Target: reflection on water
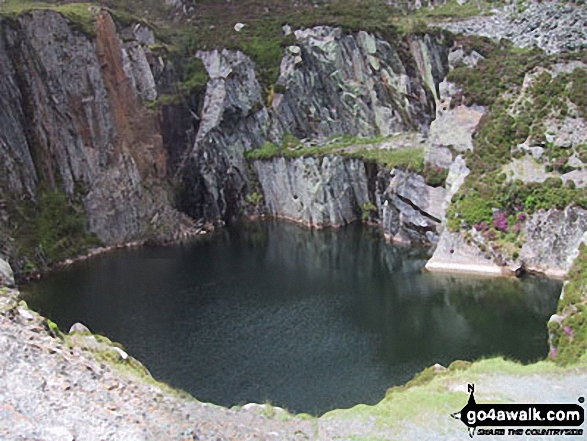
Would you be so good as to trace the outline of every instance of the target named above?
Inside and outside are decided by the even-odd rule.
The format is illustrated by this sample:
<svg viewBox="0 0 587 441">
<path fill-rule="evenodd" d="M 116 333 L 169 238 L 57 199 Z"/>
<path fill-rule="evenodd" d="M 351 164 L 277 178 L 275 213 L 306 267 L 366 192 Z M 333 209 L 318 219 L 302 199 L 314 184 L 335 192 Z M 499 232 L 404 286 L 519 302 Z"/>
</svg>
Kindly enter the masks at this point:
<svg viewBox="0 0 587 441">
<path fill-rule="evenodd" d="M 388 387 L 404 383 L 420 370 L 437 362 L 446 365 L 456 359 L 471 359 L 498 354 L 528 362 L 544 357 L 547 352 L 546 320 L 555 309 L 561 283 L 542 279 L 516 280 L 422 273 L 427 256 L 424 250 L 400 248 L 384 243 L 373 230 L 354 225 L 341 230 L 310 231 L 291 224 L 270 222 L 241 225 L 187 247 L 144 248 L 106 255 L 56 273 L 28 287 L 27 302 L 66 329 L 77 320 L 123 344 L 158 378 L 189 392 L 201 400 L 227 405 L 269 401 L 297 412 L 321 413 L 327 410 L 380 401 Z"/>
</svg>

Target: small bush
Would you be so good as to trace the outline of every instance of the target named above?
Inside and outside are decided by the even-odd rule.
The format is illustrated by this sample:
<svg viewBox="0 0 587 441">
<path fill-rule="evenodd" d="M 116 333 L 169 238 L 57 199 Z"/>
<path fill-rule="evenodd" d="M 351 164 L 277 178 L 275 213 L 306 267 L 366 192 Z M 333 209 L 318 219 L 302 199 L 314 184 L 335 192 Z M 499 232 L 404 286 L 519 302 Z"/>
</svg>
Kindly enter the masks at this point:
<svg viewBox="0 0 587 441">
<path fill-rule="evenodd" d="M 378 209 L 376 205 L 369 201 L 369 202 L 364 203 L 362 207 L 362 218 L 364 222 L 366 222 L 370 221 L 375 217 L 376 217 L 378 213 Z"/>
</svg>

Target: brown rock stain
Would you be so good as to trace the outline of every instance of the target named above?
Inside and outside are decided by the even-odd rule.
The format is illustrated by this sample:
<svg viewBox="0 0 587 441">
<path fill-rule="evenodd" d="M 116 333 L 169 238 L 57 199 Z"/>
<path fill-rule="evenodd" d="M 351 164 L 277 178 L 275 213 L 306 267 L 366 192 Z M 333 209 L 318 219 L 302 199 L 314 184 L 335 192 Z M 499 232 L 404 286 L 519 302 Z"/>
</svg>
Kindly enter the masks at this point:
<svg viewBox="0 0 587 441">
<path fill-rule="evenodd" d="M 117 134 L 115 149 L 117 153 L 127 149 L 137 165 L 140 174 L 142 178 L 148 177 L 160 180 L 165 178 L 167 167 L 167 159 L 157 118 L 154 114 L 144 107 L 123 67 L 122 46 L 113 21 L 108 11 L 101 11 L 98 16 L 96 22 L 96 49 L 106 87 Z"/>
</svg>

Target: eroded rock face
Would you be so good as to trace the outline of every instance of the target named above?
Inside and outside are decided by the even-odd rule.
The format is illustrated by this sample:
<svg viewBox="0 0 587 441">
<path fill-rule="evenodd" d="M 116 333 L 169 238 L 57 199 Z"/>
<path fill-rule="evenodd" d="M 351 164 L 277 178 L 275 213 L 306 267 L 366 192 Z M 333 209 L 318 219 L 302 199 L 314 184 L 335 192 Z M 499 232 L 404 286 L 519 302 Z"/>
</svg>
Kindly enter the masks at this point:
<svg viewBox="0 0 587 441">
<path fill-rule="evenodd" d="M 436 243 L 438 239 L 438 229 L 444 216 L 443 202 L 447 191 L 442 187 L 432 187 L 427 185 L 423 177 L 416 174 L 395 169 L 390 172 L 390 181 L 381 198 L 381 223 L 386 237 L 395 242 L 410 244 L 416 242 Z"/>
<path fill-rule="evenodd" d="M 193 148 L 180 171 L 183 180 L 182 209 L 193 217 L 215 220 L 229 220 L 241 213 L 249 186 L 247 166 L 244 156 L 245 151 L 262 146 L 267 137 L 268 113 L 264 106 L 261 87 L 256 77 L 254 65 L 249 58 L 240 52 L 223 50 L 224 51 L 199 52 L 198 56 L 202 59 L 210 77 L 207 88 L 200 125 Z"/>
<path fill-rule="evenodd" d="M 277 83 L 279 88 L 273 99 L 272 108 L 281 127 L 299 138 L 314 138 L 325 139 L 337 134 L 347 134 L 358 136 L 388 135 L 408 130 L 419 130 L 426 131 L 434 115 L 433 84 L 441 57 L 441 46 L 430 37 L 414 41 L 411 57 L 402 59 L 399 52 L 387 42 L 362 31 L 355 35 L 344 35 L 339 28 L 317 27 L 311 29 L 295 31 L 297 44 L 287 50 L 281 65 L 281 73 Z M 419 75 L 418 66 L 426 77 Z"/>
<path fill-rule="evenodd" d="M 274 217 L 286 219 L 317 227 L 338 226 L 361 219 L 363 205 L 369 201 L 367 176 L 363 162 L 359 160 L 345 160 L 339 156 L 328 156 L 324 158 L 309 158 L 287 159 L 281 158 L 265 161 L 255 161 L 254 165 L 264 197 L 267 211 Z"/>
<path fill-rule="evenodd" d="M 544 273 L 551 276 L 562 277 L 569 271 L 574 260 L 579 254 L 579 245 L 587 240 L 587 210 L 576 207 L 568 207 L 564 210 L 551 209 L 546 211 L 541 210 L 530 217 L 524 227 L 525 242 L 520 253 L 520 258 L 528 269 Z"/>
<path fill-rule="evenodd" d="M 155 230 L 171 230 L 185 219 L 172 209 L 165 181 L 167 177 L 167 158 L 156 116 L 145 108 L 140 99 L 156 98 L 153 77 L 141 46 L 137 43 L 122 44 L 110 15 L 106 11 L 96 12 L 95 36 L 88 36 L 73 28 L 64 17 L 54 11 L 35 11 L 20 16 L 8 26 L 3 23 L 0 39 L 0 61 L 4 72 L 0 80 L 0 156 L 7 172 L 0 175 L 0 188 L 13 204 L 23 199 L 36 200 L 39 187 L 58 190 L 83 199 L 90 231 L 106 244 L 115 244 L 143 238 Z"/>
</svg>

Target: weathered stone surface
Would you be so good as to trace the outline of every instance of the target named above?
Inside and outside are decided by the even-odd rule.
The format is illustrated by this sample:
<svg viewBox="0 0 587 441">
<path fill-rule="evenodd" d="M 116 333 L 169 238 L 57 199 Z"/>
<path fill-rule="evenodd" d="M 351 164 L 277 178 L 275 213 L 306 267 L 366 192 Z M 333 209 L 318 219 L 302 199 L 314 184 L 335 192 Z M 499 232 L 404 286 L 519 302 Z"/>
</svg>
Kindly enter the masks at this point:
<svg viewBox="0 0 587 441">
<path fill-rule="evenodd" d="M 362 218 L 362 205 L 369 201 L 367 177 L 364 164 L 359 160 L 345 160 L 339 156 L 328 156 L 324 158 L 300 158 L 291 160 L 280 158 L 267 161 L 255 161 L 254 165 L 264 197 L 267 211 L 273 216 L 299 222 L 311 226 L 339 226 Z"/>
<path fill-rule="evenodd" d="M 228 220 L 241 214 L 249 185 L 244 151 L 261 146 L 267 138 L 268 113 L 263 104 L 262 91 L 256 78 L 254 66 L 250 59 L 240 52 L 223 50 L 197 53 L 204 63 L 210 77 L 203 108 L 201 121 L 194 145 L 180 172 L 183 182 L 184 192 L 182 196 L 182 205 L 185 212 L 196 218 L 205 218 L 215 220 Z"/>
<path fill-rule="evenodd" d="M 438 239 L 438 228 L 444 215 L 443 204 L 446 192 L 442 187 L 433 187 L 426 185 L 423 176 L 395 169 L 390 174 L 391 179 L 381 198 L 381 223 L 385 234 L 388 239 L 400 243 L 409 243 L 416 242 L 435 243 Z"/>
<path fill-rule="evenodd" d="M 439 84 L 443 81 L 447 74 L 449 69 L 448 56 L 449 49 L 447 45 L 440 45 L 438 41 L 429 34 L 422 36 L 411 36 L 409 40 L 410 49 L 419 71 L 421 77 L 430 90 L 433 92 L 435 99 L 438 99 L 440 95 Z"/>
<path fill-rule="evenodd" d="M 313 422 L 290 418 L 286 411 L 276 410 L 288 418 L 266 418 L 262 408 L 254 406 L 238 411 L 203 403 L 154 381 L 147 370 L 136 360 L 107 339 L 76 333 L 66 336 L 67 343 L 47 329 L 44 318 L 22 305 L 15 308 L 13 300 L 11 309 L 4 309 L 5 290 L 0 290 L 0 397 L 3 407 L 0 417 L 0 432 L 5 440 L 70 440 L 89 441 L 101 439 L 115 440 L 154 440 L 196 439 L 202 441 L 216 441 L 220 439 L 258 440 L 263 439 L 296 440 L 311 439 L 314 429 Z M 18 290 L 11 293 L 12 299 L 18 297 Z"/>
<path fill-rule="evenodd" d="M 427 78 L 413 74 L 413 66 L 404 65 L 396 50 L 389 43 L 363 31 L 355 35 L 344 35 L 340 29 L 327 26 L 295 31 L 300 55 L 294 54 L 289 50 L 282 59 L 281 72 L 277 84 L 285 89 L 283 93 L 276 93 L 271 106 L 282 129 L 300 138 L 328 138 L 337 134 L 345 134 L 365 136 L 386 135 L 413 129 L 427 130 L 434 113 L 433 91 L 443 68 L 443 48 L 431 36 L 420 39 L 415 38 L 413 44 L 415 61 Z"/>
<path fill-rule="evenodd" d="M 5 286 L 9 287 L 13 287 L 15 283 L 12 269 L 8 263 L 4 260 L 0 258 L 0 287 Z"/>
<path fill-rule="evenodd" d="M 451 146 L 459 151 L 473 150 L 473 145 L 472 136 L 480 120 L 484 113 L 484 109 L 477 107 L 473 108 L 462 105 L 450 109 L 448 103 L 444 102 L 440 102 L 437 108 L 437 115 L 435 120 L 431 123 L 429 137 L 429 141 L 432 146 Z"/>
<path fill-rule="evenodd" d="M 509 181 L 519 180 L 526 183 L 533 182 L 543 182 L 548 178 L 558 176 L 553 173 L 546 172 L 544 164 L 539 163 L 532 157 L 526 155 L 519 159 L 515 158 L 509 163 L 503 166 L 502 170 L 505 174 Z"/>
<path fill-rule="evenodd" d="M 442 23 L 437 25 L 456 33 L 475 34 L 499 39 L 505 38 L 513 41 L 519 47 L 530 47 L 536 45 L 549 53 L 553 53 L 561 51 L 576 50 L 587 47 L 587 34 L 584 30 L 587 26 L 587 11 L 584 5 L 565 2 L 558 2 L 544 1 L 542 2 L 528 2 L 528 7 L 518 13 L 514 13 L 506 8 L 490 16 L 483 16 L 452 23 Z"/>
<path fill-rule="evenodd" d="M 143 106 L 140 98 L 152 99 L 156 96 L 153 78 L 142 47 L 135 42 L 123 46 L 110 15 L 105 10 L 96 14 L 96 37 L 90 37 L 72 28 L 67 20 L 57 12 L 40 10 L 21 15 L 9 25 L 3 23 L 0 39 L 0 62 L 4 69 L 0 82 L 0 157 L 8 173 L 0 174 L 0 187 L 12 203 L 25 199 L 35 201 L 39 187 L 60 190 L 83 199 L 90 229 L 106 244 L 114 244 L 142 238 L 154 231 L 171 231 L 183 218 L 172 209 L 165 181 L 167 172 L 167 157 L 156 116 Z"/>
<path fill-rule="evenodd" d="M 569 207 L 564 210 L 551 209 L 546 211 L 542 210 L 536 213 L 529 218 L 524 226 L 523 232 L 526 238 L 525 242 L 520 253 L 520 258 L 528 269 L 543 273 L 551 276 L 562 277 L 569 271 L 574 260 L 578 256 L 580 243 L 587 241 L 587 211 L 577 207 Z"/>
<path fill-rule="evenodd" d="M 136 89 L 138 93 L 143 100 L 152 101 L 157 98 L 157 91 L 155 81 L 145 53 L 141 45 L 137 42 L 130 42 L 124 44 L 122 53 L 123 57 L 123 67 L 127 76 L 131 81 L 132 86 Z"/>
<path fill-rule="evenodd" d="M 444 211 L 446 212 L 454 195 L 455 195 L 463 183 L 466 177 L 470 174 L 470 170 L 466 165 L 466 161 L 462 155 L 458 155 L 450 166 L 445 185 L 446 193 L 444 204 Z"/>
<path fill-rule="evenodd" d="M 70 334 L 77 333 L 88 333 L 88 335 L 91 331 L 83 324 L 79 322 L 75 322 L 70 328 L 68 333 Z"/>
</svg>

